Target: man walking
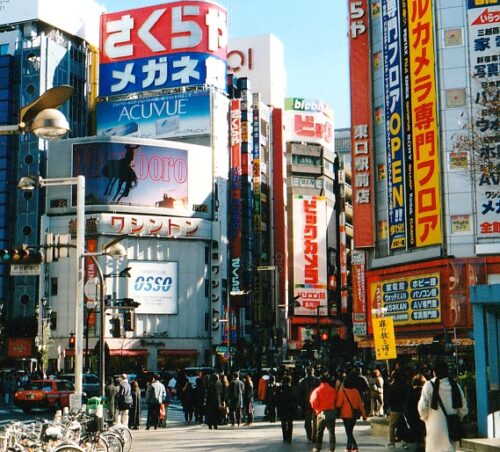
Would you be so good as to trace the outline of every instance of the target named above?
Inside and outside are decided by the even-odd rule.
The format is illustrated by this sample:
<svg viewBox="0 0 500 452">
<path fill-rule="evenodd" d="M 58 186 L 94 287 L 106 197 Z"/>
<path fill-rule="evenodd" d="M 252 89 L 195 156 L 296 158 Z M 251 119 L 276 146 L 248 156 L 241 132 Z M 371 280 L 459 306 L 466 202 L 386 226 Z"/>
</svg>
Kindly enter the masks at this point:
<svg viewBox="0 0 500 452">
<path fill-rule="evenodd" d="M 310 365 L 306 369 L 306 376 L 299 381 L 298 392 L 299 402 L 302 406 L 305 419 L 304 426 L 308 440 L 312 442 L 316 442 L 316 415 L 310 404 L 310 396 L 312 392 L 319 384 L 319 379 L 314 374 L 314 370 Z"/>
<path fill-rule="evenodd" d="M 242 407 L 243 407 L 244 383 L 239 379 L 239 375 L 237 371 L 232 374 L 232 379 L 229 386 L 229 406 L 231 425 L 234 426 L 237 424 L 239 427 L 241 423 Z"/>
<path fill-rule="evenodd" d="M 335 420 L 336 416 L 335 407 L 337 395 L 337 391 L 330 384 L 330 376 L 326 373 L 321 376 L 321 377 L 319 386 L 312 391 L 310 398 L 310 404 L 317 417 L 317 428 L 315 446 L 312 452 L 320 452 L 322 445 L 323 435 L 325 428 L 329 430 L 329 448 L 330 452 L 334 452 L 336 443 L 335 430 Z"/>
<path fill-rule="evenodd" d="M 159 423 L 160 409 L 160 405 L 166 397 L 166 391 L 165 387 L 159 380 L 158 376 L 154 374 L 151 382 L 148 386 L 146 392 L 146 396 L 145 401 L 147 405 L 148 409 L 147 417 L 146 430 L 149 430 L 152 425 L 156 430 Z"/>
</svg>

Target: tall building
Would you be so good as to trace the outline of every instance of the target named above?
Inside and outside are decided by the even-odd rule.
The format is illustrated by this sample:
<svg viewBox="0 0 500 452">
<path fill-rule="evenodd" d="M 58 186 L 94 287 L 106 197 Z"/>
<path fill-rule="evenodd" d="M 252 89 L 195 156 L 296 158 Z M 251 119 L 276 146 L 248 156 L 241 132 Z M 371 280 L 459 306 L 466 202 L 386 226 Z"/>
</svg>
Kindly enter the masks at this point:
<svg viewBox="0 0 500 452">
<path fill-rule="evenodd" d="M 373 351 L 373 315 L 391 317 L 395 326 L 397 354 L 417 356 L 442 353 L 456 366 L 470 365 L 472 353 L 470 287 L 480 283 L 498 281 L 500 272 L 500 234 L 497 225 L 500 212 L 493 198 L 498 188 L 498 154 L 493 151 L 498 145 L 498 111 L 491 108 L 491 86 L 498 97 L 498 21 L 488 22 L 483 17 L 498 17 L 499 5 L 477 1 L 382 2 L 371 0 L 356 1 L 350 0 L 350 34 L 352 177 L 354 213 L 354 242 L 357 255 L 353 261 L 353 323 L 359 347 Z"/>
<path fill-rule="evenodd" d="M 85 0 L 76 4 L 64 1 L 42 0 L 27 0 L 21 5 L 17 2 L 5 2 L 0 17 L 0 51 L 2 124 L 8 125 L 17 120 L 17 113 L 20 108 L 30 103 L 48 89 L 60 85 L 70 85 L 74 89 L 72 97 L 61 108 L 70 123 L 72 137 L 84 136 L 90 133 L 89 106 L 95 94 L 91 69 L 98 40 L 99 16 L 104 9 L 94 0 Z M 45 196 L 44 191 L 22 192 L 16 189 L 20 177 L 30 174 L 44 176 L 46 172 L 46 157 L 47 143 L 30 134 L 22 136 L 0 137 L 0 190 L 2 194 L 0 198 L 0 248 L 6 249 L 18 247 L 23 244 L 37 246 L 43 231 L 41 221 Z M 32 357 L 33 338 L 37 332 L 35 309 L 44 293 L 40 294 L 41 281 L 48 277 L 46 273 L 39 276 L 9 276 L 9 265 L 0 266 L 0 297 L 4 302 L 5 335 L 8 339 L 7 355 L 11 358 Z"/>
</svg>

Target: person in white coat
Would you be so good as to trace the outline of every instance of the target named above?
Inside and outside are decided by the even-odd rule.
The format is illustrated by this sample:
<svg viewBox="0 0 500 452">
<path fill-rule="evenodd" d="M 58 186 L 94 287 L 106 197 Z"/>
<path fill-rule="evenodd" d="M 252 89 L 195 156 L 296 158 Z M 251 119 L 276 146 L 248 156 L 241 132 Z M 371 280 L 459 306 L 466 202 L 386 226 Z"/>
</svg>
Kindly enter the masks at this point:
<svg viewBox="0 0 500 452">
<path fill-rule="evenodd" d="M 447 424 L 445 416 L 439 402 L 438 397 L 441 399 L 447 414 L 458 414 L 461 420 L 468 412 L 467 404 L 462 390 L 458 384 L 449 376 L 448 364 L 441 360 L 437 360 L 433 365 L 434 378 L 426 382 L 422 390 L 422 394 L 418 403 L 418 411 L 426 426 L 426 451 L 452 452 L 456 451 L 457 442 L 449 439 Z"/>
</svg>

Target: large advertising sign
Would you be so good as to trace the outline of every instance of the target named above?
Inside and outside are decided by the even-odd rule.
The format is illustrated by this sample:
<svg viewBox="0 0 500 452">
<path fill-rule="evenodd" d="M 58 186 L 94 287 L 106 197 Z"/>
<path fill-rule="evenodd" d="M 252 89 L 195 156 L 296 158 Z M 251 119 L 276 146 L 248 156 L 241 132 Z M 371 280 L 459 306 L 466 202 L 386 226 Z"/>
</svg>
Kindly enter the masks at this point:
<svg viewBox="0 0 500 452">
<path fill-rule="evenodd" d="M 129 141 L 118 138 L 103 137 L 101 141 L 88 141 L 72 144 L 72 151 L 73 174 L 84 175 L 86 179 L 86 205 L 113 205 L 117 212 L 132 211 L 147 208 L 153 208 L 147 211 L 141 210 L 141 214 L 152 213 L 160 214 L 154 208 L 162 209 L 162 214 L 185 216 L 198 216 L 207 218 L 211 216 L 212 191 L 211 154 L 209 149 L 203 146 L 182 143 L 162 141 L 149 141 L 137 139 Z"/>
<path fill-rule="evenodd" d="M 210 99 L 208 91 L 201 91 L 149 97 L 137 99 L 132 99 L 102 102 L 97 104 L 97 135 L 141 137 L 148 138 L 165 138 L 193 136 L 210 134 Z"/>
<path fill-rule="evenodd" d="M 227 41 L 228 37 L 226 11 L 218 5 L 208 2 L 187 0 L 102 15 L 101 19 L 100 72 L 100 95 L 105 96 L 185 86 L 210 84 L 225 89 Z"/>
<path fill-rule="evenodd" d="M 371 92 L 369 60 L 370 56 L 369 41 L 369 11 L 367 1 L 350 0 L 350 68 L 352 143 L 351 158 L 352 162 L 353 200 L 354 215 L 352 219 L 355 233 L 356 248 L 374 247 L 374 190 L 373 169 L 371 117 Z"/>
<path fill-rule="evenodd" d="M 422 2 L 408 1 L 408 27 L 410 56 L 412 127 L 415 203 L 415 239 L 417 247 L 440 244 L 442 239 L 441 196 L 439 177 L 440 173 L 439 150 L 437 141 L 438 137 L 437 112 L 437 89 L 435 77 L 435 69 L 436 61 L 434 51 L 434 43 L 433 0 Z"/>
<path fill-rule="evenodd" d="M 141 305 L 135 309 L 137 314 L 178 314 L 178 262 L 158 262 L 130 261 L 131 267 L 129 272 L 131 276 L 128 282 L 128 297 L 133 299 Z"/>
<path fill-rule="evenodd" d="M 356 336 L 363 336 L 367 334 L 367 309 L 366 270 L 366 256 L 364 251 L 360 250 L 352 250 L 351 266 L 352 284 L 352 311 L 353 333 Z"/>
<path fill-rule="evenodd" d="M 321 101 L 299 98 L 285 98 L 285 125 L 287 140 L 314 143 L 318 143 L 333 152 L 334 148 L 333 131 L 333 113 L 330 107 L 325 103 Z"/>
<path fill-rule="evenodd" d="M 385 114 L 387 162 L 388 210 L 389 232 L 389 250 L 405 249 L 407 247 L 406 232 L 405 170 L 403 131 L 403 80 L 401 66 L 401 37 L 400 33 L 401 7 L 400 2 L 382 2 L 383 42 L 384 74 L 384 100 Z"/>
<path fill-rule="evenodd" d="M 395 326 L 424 324 L 441 322 L 441 306 L 440 273 L 431 273 L 399 278 L 374 281 L 370 281 L 370 309 L 383 311 L 385 316 L 393 319 Z"/>
<path fill-rule="evenodd" d="M 500 69 L 499 56 L 500 5 L 498 1 L 481 2 L 477 0 L 469 0 L 468 20 L 469 26 L 469 45 L 470 66 L 472 70 L 471 87 L 471 95 L 473 111 L 474 130 L 479 136 L 477 140 L 480 148 L 475 160 L 474 180 L 477 206 L 476 210 L 476 236 L 480 239 L 500 237 L 500 204 L 498 200 L 500 193 L 500 183 L 495 163 L 499 161 L 498 149 L 500 148 L 500 137 L 498 131 L 498 108 L 490 108 L 494 103 L 498 103 L 498 86 L 500 82 Z"/>
<path fill-rule="evenodd" d="M 298 297 L 299 307 L 294 308 L 294 315 L 323 316 L 328 315 L 327 290 L 327 267 L 326 252 L 327 248 L 326 237 L 327 224 L 326 219 L 326 198 L 321 196 L 293 195 L 293 229 L 294 297 Z"/>
</svg>

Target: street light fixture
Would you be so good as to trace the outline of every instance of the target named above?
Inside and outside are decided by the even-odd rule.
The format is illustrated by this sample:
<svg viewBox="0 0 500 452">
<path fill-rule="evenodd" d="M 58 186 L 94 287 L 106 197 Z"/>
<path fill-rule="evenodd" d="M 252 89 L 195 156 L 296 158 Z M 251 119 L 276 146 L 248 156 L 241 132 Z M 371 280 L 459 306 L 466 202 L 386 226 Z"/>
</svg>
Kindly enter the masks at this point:
<svg viewBox="0 0 500 452">
<path fill-rule="evenodd" d="M 54 140 L 61 138 L 70 130 L 68 122 L 64 115 L 56 108 L 60 106 L 71 97 L 73 91 L 73 87 L 66 85 L 62 85 L 50 89 L 46 91 L 34 101 L 20 109 L 18 115 L 18 123 L 14 125 L 4 125 L 0 126 L 0 135 L 9 135 L 22 134 L 29 131 L 41 139 Z"/>
<path fill-rule="evenodd" d="M 84 285 L 82 256 L 84 252 L 85 238 L 85 177 L 81 175 L 75 177 L 49 178 L 43 178 L 40 176 L 26 176 L 21 178 L 18 184 L 18 189 L 23 190 L 33 190 L 38 187 L 44 187 L 76 185 L 76 217 L 77 226 L 76 230 L 75 277 L 75 322 L 74 326 L 75 342 L 74 368 L 75 380 L 75 393 L 81 397 L 83 390 L 83 302 L 83 291 Z"/>
<path fill-rule="evenodd" d="M 99 281 L 99 295 L 100 317 L 99 350 L 99 394 L 102 398 L 105 394 L 105 345 L 104 341 L 105 335 L 105 307 L 104 284 L 106 277 L 114 276 L 114 274 L 104 274 L 100 265 L 97 259 L 98 256 L 109 256 L 116 260 L 124 257 L 128 254 L 126 248 L 119 242 L 127 237 L 127 235 L 121 235 L 110 242 L 103 245 L 101 253 L 85 253 L 81 256 L 91 258 L 97 270 L 97 277 Z M 119 276 L 130 277 L 129 271 L 132 267 L 127 267 L 119 273 Z"/>
</svg>

